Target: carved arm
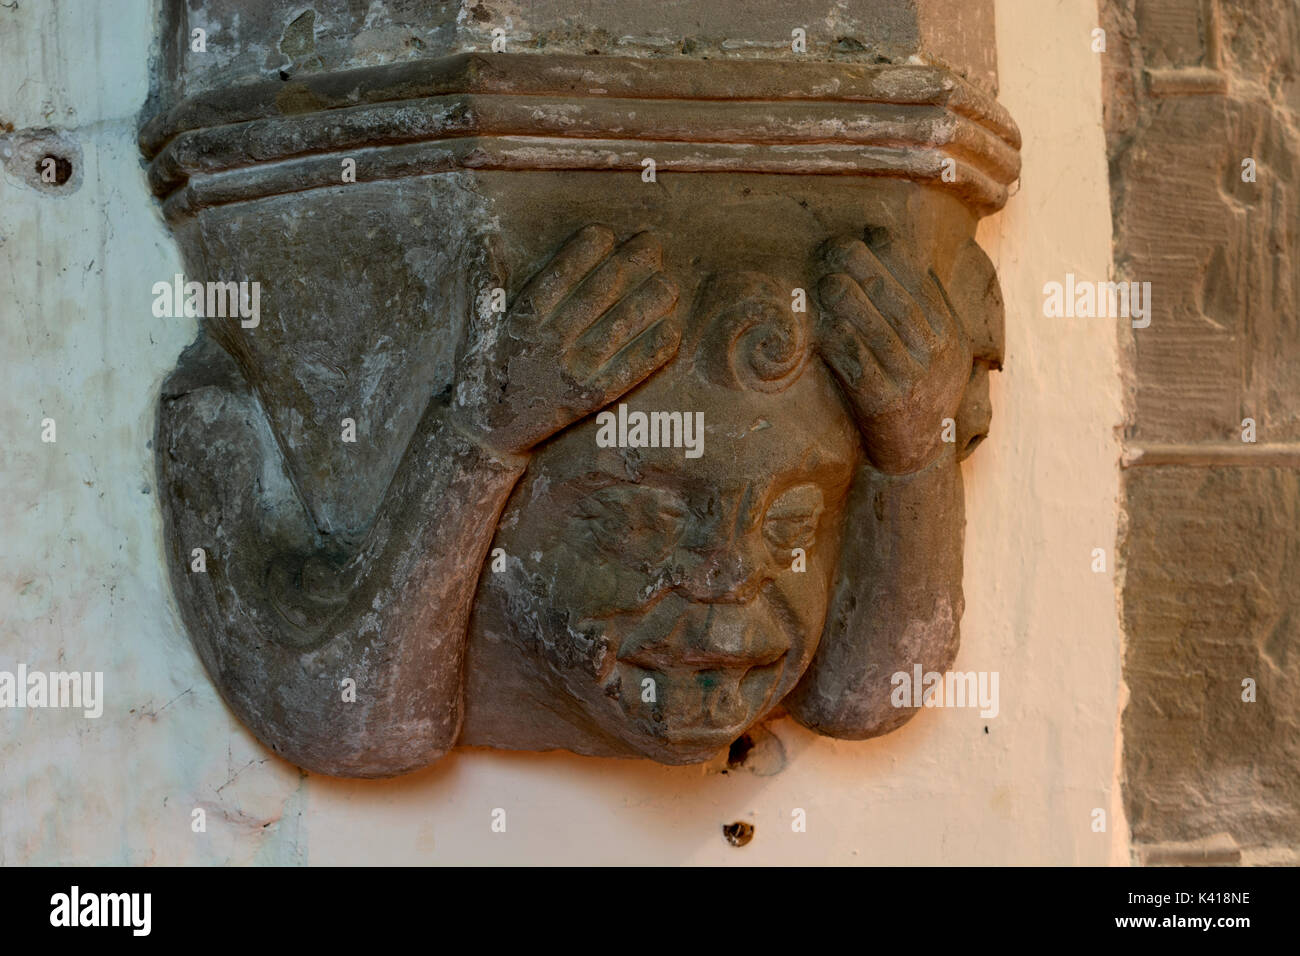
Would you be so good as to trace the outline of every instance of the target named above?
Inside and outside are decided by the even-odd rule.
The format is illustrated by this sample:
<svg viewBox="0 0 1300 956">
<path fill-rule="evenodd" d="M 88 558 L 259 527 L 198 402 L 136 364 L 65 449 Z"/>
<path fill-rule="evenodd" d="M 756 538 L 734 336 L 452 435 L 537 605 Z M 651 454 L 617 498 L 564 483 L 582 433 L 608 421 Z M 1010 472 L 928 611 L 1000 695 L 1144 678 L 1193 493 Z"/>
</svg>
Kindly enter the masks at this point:
<svg viewBox="0 0 1300 956">
<path fill-rule="evenodd" d="M 785 702 L 795 719 L 825 735 L 856 740 L 888 733 L 916 714 L 915 708 L 894 708 L 891 703 L 891 677 L 901 670 L 911 679 L 917 664 L 923 672 L 947 670 L 956 654 L 963 605 L 962 580 L 964 505 L 957 449 L 971 423 L 957 424 L 959 406 L 972 373 L 972 355 L 967 336 L 936 276 L 872 252 L 863 242 L 839 240 L 829 244 L 823 256 L 830 271 L 819 287 L 818 350 L 835 374 L 860 429 L 870 461 L 859 468 L 847 505 L 840 565 L 819 647 L 809 670 Z"/>
<path fill-rule="evenodd" d="M 681 335 L 673 317 L 677 290 L 660 272 L 660 248 L 646 236 L 635 237 L 616 249 L 609 229 L 589 227 L 577 234 L 523 290 L 503 322 L 482 315 L 461 358 L 459 380 L 450 401 L 432 400 L 406 451 L 365 540 L 354 554 L 339 554 L 313 524 L 295 488 L 260 403 L 230 355 L 203 334 L 163 390 L 158 435 L 166 530 L 177 592 L 201 657 L 241 719 L 280 754 L 308 769 L 351 777 L 399 774 L 430 763 L 455 745 L 462 717 L 462 663 L 466 628 L 479 573 L 501 511 L 535 444 L 621 395 L 672 357 Z M 212 459 L 213 446 L 225 450 L 227 465 L 221 474 L 203 473 L 193 463 Z M 195 546 L 208 547 L 213 559 L 204 574 L 192 573 L 188 557 Z"/>
</svg>

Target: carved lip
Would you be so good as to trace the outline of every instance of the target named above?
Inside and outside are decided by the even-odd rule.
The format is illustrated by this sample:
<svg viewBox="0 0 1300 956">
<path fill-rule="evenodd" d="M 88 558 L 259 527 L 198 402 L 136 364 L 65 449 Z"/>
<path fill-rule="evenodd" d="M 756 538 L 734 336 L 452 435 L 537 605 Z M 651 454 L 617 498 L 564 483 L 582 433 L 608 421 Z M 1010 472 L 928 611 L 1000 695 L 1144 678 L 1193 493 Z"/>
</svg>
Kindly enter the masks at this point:
<svg viewBox="0 0 1300 956">
<path fill-rule="evenodd" d="M 645 669 L 665 672 L 727 670 L 745 670 L 767 666 L 778 661 L 788 652 L 788 648 L 773 648 L 762 650 L 730 653 L 719 651 L 714 652 L 697 650 L 681 651 L 661 646 L 639 648 L 627 656 L 620 655 L 618 661 Z"/>
<path fill-rule="evenodd" d="M 702 674 L 707 671 L 719 671 L 728 683 L 740 684 L 748 672 L 772 665 L 788 655 L 790 647 L 788 638 L 753 622 L 741 621 L 741 636 L 729 641 L 724 633 L 708 633 L 703 640 L 686 644 L 682 637 L 685 621 L 660 640 L 641 641 L 633 640 L 619 647 L 618 663 L 670 675 Z"/>
<path fill-rule="evenodd" d="M 688 719 L 676 719 L 672 727 L 661 733 L 676 746 L 697 746 L 712 750 L 735 739 L 771 706 L 774 693 L 780 685 L 788 659 L 785 653 L 774 661 L 763 666 L 693 672 L 699 679 L 711 674 L 715 686 L 712 693 L 706 693 Z"/>
<path fill-rule="evenodd" d="M 617 656 L 619 663 L 670 674 L 711 671 L 734 671 L 738 682 L 746 670 L 772 665 L 786 655 L 791 646 L 789 637 L 766 621 L 754 618 L 733 605 L 694 605 L 676 620 L 670 630 L 660 636 L 643 636 L 635 629 L 620 641 Z"/>
</svg>

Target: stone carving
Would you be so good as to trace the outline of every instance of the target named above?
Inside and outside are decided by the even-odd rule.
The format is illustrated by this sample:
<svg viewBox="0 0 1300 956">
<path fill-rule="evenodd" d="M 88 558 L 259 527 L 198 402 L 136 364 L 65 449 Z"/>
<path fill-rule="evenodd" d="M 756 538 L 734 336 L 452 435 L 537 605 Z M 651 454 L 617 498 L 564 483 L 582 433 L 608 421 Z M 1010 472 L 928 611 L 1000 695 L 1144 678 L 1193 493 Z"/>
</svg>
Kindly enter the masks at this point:
<svg viewBox="0 0 1300 956">
<path fill-rule="evenodd" d="M 1015 126 L 989 97 L 939 67 L 812 63 L 795 78 L 764 61 L 715 63 L 508 54 L 455 57 L 199 93 L 157 111 L 141 132 L 153 182 L 185 253 L 190 278 L 261 283 L 260 324 L 211 316 L 163 388 L 156 444 L 166 539 L 176 594 L 195 646 L 230 707 L 273 750 L 311 771 L 377 777 L 424 767 L 458 744 L 645 757 L 671 764 L 705 760 L 759 721 L 783 710 L 824 735 L 861 739 L 893 730 L 916 712 L 889 702 L 893 672 L 947 669 L 957 649 L 964 517 L 959 462 L 988 431 L 988 372 L 1001 366 L 1002 306 L 992 265 L 972 239 L 977 216 L 1001 205 L 1017 167 Z M 339 180 L 341 160 L 354 160 L 356 182 Z M 192 549 L 204 548 L 206 569 L 191 570 Z"/>
</svg>

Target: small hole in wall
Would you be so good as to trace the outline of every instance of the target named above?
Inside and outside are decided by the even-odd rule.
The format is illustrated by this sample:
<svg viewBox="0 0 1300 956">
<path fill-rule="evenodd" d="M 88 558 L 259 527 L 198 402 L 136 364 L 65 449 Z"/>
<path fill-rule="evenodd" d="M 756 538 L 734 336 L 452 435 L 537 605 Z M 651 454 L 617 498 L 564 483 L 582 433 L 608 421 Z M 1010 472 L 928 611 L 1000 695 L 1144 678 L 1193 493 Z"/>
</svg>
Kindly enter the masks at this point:
<svg viewBox="0 0 1300 956">
<path fill-rule="evenodd" d="M 71 161 L 66 158 L 51 153 L 43 156 L 36 162 L 36 173 L 42 182 L 48 182 L 47 170 L 49 162 L 53 161 L 53 182 L 58 185 L 65 185 L 72 176 L 73 169 Z"/>
<path fill-rule="evenodd" d="M 747 845 L 753 838 L 755 829 L 752 824 L 745 822 L 736 822 L 722 827 L 724 837 L 731 846 L 740 847 Z"/>
<path fill-rule="evenodd" d="M 983 729 L 983 730 L 985 734 L 989 734 L 989 729 L 986 725 Z"/>
<path fill-rule="evenodd" d="M 747 758 L 755 746 L 755 742 L 750 735 L 745 734 L 733 742 L 729 749 L 727 763 L 729 769 L 737 769 L 743 766 Z"/>
<path fill-rule="evenodd" d="M 283 81 L 288 81 L 291 74 L 287 71 L 282 69 L 278 71 L 279 78 Z"/>
</svg>

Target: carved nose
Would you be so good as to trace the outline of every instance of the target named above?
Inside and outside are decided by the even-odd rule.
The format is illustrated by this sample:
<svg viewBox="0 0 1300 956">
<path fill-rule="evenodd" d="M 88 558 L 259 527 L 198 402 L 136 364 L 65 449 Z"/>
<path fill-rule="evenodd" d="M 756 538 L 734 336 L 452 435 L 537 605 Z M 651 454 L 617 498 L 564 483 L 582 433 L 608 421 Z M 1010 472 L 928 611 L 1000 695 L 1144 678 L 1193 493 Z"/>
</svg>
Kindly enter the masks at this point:
<svg viewBox="0 0 1300 956">
<path fill-rule="evenodd" d="M 763 562 L 748 543 L 737 543 L 726 549 L 712 552 L 692 571 L 684 585 L 685 592 L 694 601 L 702 603 L 731 604 L 745 604 L 751 602 L 770 577 Z"/>
</svg>

